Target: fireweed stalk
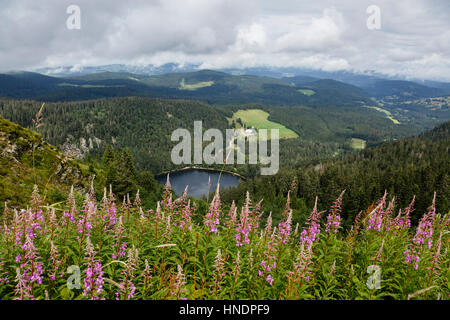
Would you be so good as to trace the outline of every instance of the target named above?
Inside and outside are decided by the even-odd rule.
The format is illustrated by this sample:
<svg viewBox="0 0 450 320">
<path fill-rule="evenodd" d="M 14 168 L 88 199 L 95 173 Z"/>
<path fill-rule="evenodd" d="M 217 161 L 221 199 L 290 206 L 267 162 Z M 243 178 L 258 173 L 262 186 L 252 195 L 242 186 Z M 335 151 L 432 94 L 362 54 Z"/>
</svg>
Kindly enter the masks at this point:
<svg viewBox="0 0 450 320">
<path fill-rule="evenodd" d="M 337 233 L 340 226 L 341 218 L 340 214 L 341 214 L 342 199 L 345 192 L 345 190 L 343 190 L 339 197 L 336 200 L 333 204 L 330 211 L 329 215 L 327 217 L 327 221 L 325 231 L 328 233 L 332 233 L 336 234 Z"/>
<path fill-rule="evenodd" d="M 116 299 L 118 300 L 121 296 L 123 300 L 127 300 L 133 298 L 136 290 L 136 288 L 133 282 L 134 278 L 134 274 L 136 270 L 138 263 L 138 250 L 134 248 L 128 249 L 128 256 L 125 268 L 121 271 L 122 276 L 120 284 L 121 289 L 116 293 Z"/>
<path fill-rule="evenodd" d="M 24 270 L 19 277 L 18 275 L 18 282 L 16 287 L 19 291 L 23 290 L 27 293 L 24 295 L 33 298 L 33 288 L 34 284 L 41 285 L 42 283 L 43 266 L 37 249 L 34 244 L 33 240 L 27 234 L 25 243 L 22 247 L 24 254 L 23 260 L 24 262 L 20 264 L 20 270 Z"/>
<path fill-rule="evenodd" d="M 92 300 L 99 300 L 102 294 L 104 282 L 103 277 L 103 270 L 102 265 L 100 259 L 96 258 L 96 253 L 92 244 L 88 236 L 86 243 L 86 252 L 85 256 L 86 264 L 85 262 L 86 269 L 84 272 L 86 276 L 83 282 L 84 288 L 83 295 L 88 298 Z"/>
<path fill-rule="evenodd" d="M 221 283 L 224 276 L 225 276 L 224 267 L 225 262 L 220 249 L 218 249 L 213 268 L 212 276 L 213 282 L 214 280 L 214 285 L 210 285 L 210 287 L 214 287 L 214 289 L 210 292 L 215 294 L 215 298 L 217 299 L 218 297 L 218 293 L 221 289 Z"/>
<path fill-rule="evenodd" d="M 59 272 L 59 277 L 63 277 L 65 271 L 61 271 L 61 269 L 62 263 L 60 259 L 60 255 L 58 252 L 57 248 L 54 244 L 52 240 L 50 242 L 50 255 L 49 253 L 50 268 L 48 271 L 48 276 L 51 281 L 55 281 L 57 276 L 58 270 Z"/>
<path fill-rule="evenodd" d="M 305 224 L 309 227 L 307 228 L 304 227 L 302 233 L 301 231 L 300 240 L 301 244 L 305 244 L 305 246 L 312 247 L 314 243 L 318 238 L 318 234 L 320 233 L 320 224 L 319 222 L 322 212 L 318 212 L 317 207 L 318 196 L 317 198 L 316 196 L 315 203 L 313 210 L 308 218 L 306 223 Z"/>
<path fill-rule="evenodd" d="M 217 226 L 218 226 L 220 222 L 219 220 L 221 211 L 221 207 L 219 191 L 219 185 L 217 185 L 217 189 L 215 194 L 212 200 L 205 218 L 204 222 L 206 227 L 208 228 L 210 233 L 212 233 L 217 234 L 218 231 Z"/>
<path fill-rule="evenodd" d="M 288 280 L 288 285 L 286 288 L 286 292 L 288 297 L 293 297 L 298 300 L 302 286 L 304 280 L 309 282 L 310 278 L 310 266 L 312 263 L 312 246 L 306 242 L 302 242 L 300 248 L 300 250 L 297 256 L 296 260 L 293 265 L 294 271 L 289 271 L 287 276 Z"/>
<path fill-rule="evenodd" d="M 94 216 L 96 211 L 96 207 L 95 202 L 91 201 L 89 194 L 86 194 L 86 197 L 83 211 L 82 212 L 81 217 L 78 218 L 77 227 L 77 231 L 79 235 L 77 238 L 79 241 L 79 250 L 78 263 L 81 264 L 81 258 L 83 242 L 84 238 L 90 236 L 90 230 L 92 229 L 92 225 L 91 221 L 93 216 Z"/>
<path fill-rule="evenodd" d="M 145 259 L 145 261 L 144 266 L 145 264 L 144 270 L 141 275 L 143 279 L 143 284 L 142 282 L 143 287 L 143 291 L 144 297 L 147 297 L 148 293 L 148 290 L 151 285 L 150 280 L 152 279 L 152 275 L 151 270 L 149 263 L 147 259 Z"/>
<path fill-rule="evenodd" d="M 428 209 L 428 211 L 421 219 L 417 228 L 416 233 L 409 248 L 404 252 L 405 258 L 405 262 L 408 264 L 412 264 L 414 261 L 414 269 L 418 270 L 419 266 L 420 256 L 422 251 L 423 245 L 426 243 L 429 250 L 432 246 L 433 224 L 436 213 L 435 205 L 436 197 L 436 191 L 434 194 L 432 205 Z"/>
<path fill-rule="evenodd" d="M 187 300 L 187 298 L 182 297 L 183 293 L 189 291 L 184 287 L 186 284 L 186 278 L 182 268 L 178 263 L 177 268 L 177 273 L 175 277 L 175 280 L 172 286 L 171 295 L 177 299 L 178 300 Z"/>
<path fill-rule="evenodd" d="M 384 196 L 377 202 L 375 210 L 371 212 L 371 213 L 368 217 L 368 223 L 366 229 L 367 230 L 374 230 L 380 232 L 382 228 L 384 213 L 385 215 L 385 208 L 387 193 L 387 191 L 385 191 Z"/>
<path fill-rule="evenodd" d="M 238 249 L 237 253 L 234 267 L 232 272 L 233 278 L 231 293 L 230 297 L 232 301 L 234 297 L 234 291 L 236 284 L 240 271 L 240 262 L 241 264 L 240 257 L 240 252 Z"/>
<path fill-rule="evenodd" d="M 125 228 L 122 221 L 122 216 L 119 216 L 118 222 L 115 227 L 114 232 L 114 237 L 113 235 L 114 242 L 112 258 L 117 259 L 121 257 L 124 257 L 126 254 L 127 242 L 123 241 L 125 230 Z"/>
</svg>

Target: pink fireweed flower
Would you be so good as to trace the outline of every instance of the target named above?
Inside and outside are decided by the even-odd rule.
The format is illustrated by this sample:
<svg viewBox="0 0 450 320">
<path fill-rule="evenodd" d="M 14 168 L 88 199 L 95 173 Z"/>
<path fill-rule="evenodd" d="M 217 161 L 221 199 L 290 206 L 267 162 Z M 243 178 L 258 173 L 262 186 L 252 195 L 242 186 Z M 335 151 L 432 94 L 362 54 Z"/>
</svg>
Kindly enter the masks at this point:
<svg viewBox="0 0 450 320">
<path fill-rule="evenodd" d="M 50 251 L 49 258 L 50 266 L 48 271 L 49 275 L 48 274 L 49 279 L 53 281 L 57 279 L 56 278 L 58 270 L 60 270 L 61 266 L 60 254 L 59 254 L 57 249 L 53 242 L 54 241 L 50 241 Z M 64 271 L 60 271 L 59 277 L 60 276 L 61 278 L 64 274 Z"/>
<path fill-rule="evenodd" d="M 242 208 L 240 216 L 240 222 L 236 229 L 237 234 L 236 235 L 236 246 L 241 246 L 245 243 L 246 244 L 250 244 L 249 233 L 251 232 L 253 225 L 250 215 L 250 199 L 249 194 L 247 191 L 246 200 L 244 205 Z"/>
<path fill-rule="evenodd" d="M 290 210 L 286 218 L 286 221 L 282 221 L 279 225 L 278 228 L 279 232 L 278 235 L 280 239 L 282 244 L 286 244 L 288 242 L 290 235 L 291 231 L 292 217 L 292 210 Z"/>
<path fill-rule="evenodd" d="M 37 283 L 38 285 L 42 284 L 42 280 L 43 268 L 42 263 L 43 262 L 39 261 L 40 257 L 37 249 L 34 245 L 33 240 L 27 235 L 25 244 L 21 246 L 24 251 L 24 256 L 23 258 L 24 262 L 19 266 L 23 271 L 24 278 L 30 282 L 30 284 Z"/>
<path fill-rule="evenodd" d="M 133 248 L 128 250 L 128 256 L 126 266 L 121 272 L 122 276 L 120 285 L 122 289 L 115 293 L 118 300 L 121 295 L 123 300 L 127 300 L 133 298 L 136 290 L 136 288 L 133 282 L 134 278 L 134 274 L 136 270 L 138 263 L 138 251 L 133 245 Z"/>
<path fill-rule="evenodd" d="M 4 258 L 0 257 L 0 286 L 3 282 L 3 284 L 8 284 L 9 282 L 8 277 L 7 279 L 8 271 L 4 271 L 4 265 L 5 263 Z"/>
<path fill-rule="evenodd" d="M 175 281 L 172 286 L 171 295 L 175 297 L 178 300 L 186 300 L 186 298 L 182 297 L 183 293 L 189 291 L 183 287 L 187 284 L 186 279 L 182 268 L 178 263 L 177 268 L 177 273 L 175 279 Z"/>
<path fill-rule="evenodd" d="M 236 238 L 236 246 L 241 246 L 244 244 L 242 243 L 248 244 L 250 243 L 249 236 L 249 234 L 251 230 L 251 226 L 249 222 L 248 213 L 242 207 L 242 211 L 240 217 L 240 224 L 237 226 L 236 231 L 237 231 Z"/>
<path fill-rule="evenodd" d="M 402 210 L 400 208 L 398 215 L 393 219 L 389 222 L 389 229 L 405 229 L 410 227 L 411 226 L 410 215 L 413 211 L 414 209 L 413 207 L 415 199 L 415 195 L 408 207 L 404 209 L 404 214 L 402 214 Z"/>
<path fill-rule="evenodd" d="M 312 263 L 312 246 L 310 246 L 306 243 L 302 243 L 298 254 L 295 262 L 293 263 L 294 271 L 290 271 L 287 276 L 290 282 L 299 283 L 304 279 L 309 282 L 309 277 L 311 272 L 310 267 Z"/>
<path fill-rule="evenodd" d="M 272 212 L 270 212 L 266 222 L 266 227 L 265 225 L 264 233 L 266 237 L 270 235 L 272 232 Z"/>
<path fill-rule="evenodd" d="M 313 210 L 308 218 L 306 223 L 305 224 L 309 227 L 307 228 L 303 227 L 303 230 L 300 235 L 300 240 L 301 244 L 305 244 L 307 246 L 312 246 L 314 242 L 318 239 L 318 235 L 320 232 L 320 223 L 318 222 L 322 213 L 323 212 L 318 212 L 317 208 L 317 204 L 318 198 L 316 195 L 315 204 Z"/>
<path fill-rule="evenodd" d="M 432 246 L 433 224 L 436 213 L 435 205 L 436 197 L 436 191 L 434 194 L 432 205 L 428 208 L 428 212 L 422 217 L 416 230 L 416 233 L 409 248 L 403 252 L 405 256 L 405 263 L 410 264 L 414 263 L 414 268 L 417 270 L 419 266 L 420 256 L 422 250 L 425 242 L 429 250 Z"/>
<path fill-rule="evenodd" d="M 235 201 L 233 200 L 228 214 L 225 219 L 226 223 L 225 223 L 228 228 L 230 229 L 234 228 L 237 220 L 237 209 L 235 203 Z"/>
<path fill-rule="evenodd" d="M 88 298 L 92 300 L 98 300 L 102 294 L 104 282 L 103 275 L 103 271 L 102 267 L 101 260 L 96 258 L 96 253 L 93 246 L 88 236 L 86 247 L 86 253 L 85 258 L 87 262 L 85 263 L 86 269 L 84 272 L 86 276 L 83 282 L 84 288 L 83 295 Z"/>
<path fill-rule="evenodd" d="M 260 277 L 264 276 L 265 279 L 271 286 L 273 282 L 273 279 L 271 275 L 271 271 L 277 267 L 276 260 L 276 254 L 277 250 L 275 240 L 276 240 L 275 235 L 269 239 L 263 251 L 263 258 L 259 264 L 258 276 Z"/>
<path fill-rule="evenodd" d="M 385 208 L 387 193 L 387 191 L 385 191 L 384 196 L 378 201 L 374 210 L 369 214 L 368 219 L 368 224 L 366 228 L 368 230 L 375 230 L 379 232 L 380 232 L 382 227 L 383 219 L 385 212 Z"/>
<path fill-rule="evenodd" d="M 91 201 L 90 198 L 89 194 L 86 194 L 86 198 L 85 200 L 84 207 L 81 214 L 78 218 L 77 225 L 77 231 L 79 235 L 77 238 L 79 240 L 84 238 L 84 236 L 88 236 L 90 235 L 90 231 L 92 228 L 92 219 L 94 215 L 95 217 L 96 210 L 97 210 L 95 202 Z"/>
<path fill-rule="evenodd" d="M 225 262 L 220 249 L 218 249 L 213 268 L 212 277 L 214 283 L 214 291 L 217 298 L 218 291 L 221 289 L 221 282 L 225 275 L 224 268 Z M 210 287 L 213 287 L 213 285 L 210 285 Z M 213 293 L 213 291 L 210 292 Z"/>
<path fill-rule="evenodd" d="M 122 216 L 120 216 L 116 225 L 114 229 L 114 237 L 113 235 L 114 244 L 112 258 L 116 259 L 120 257 L 124 257 L 126 253 L 125 251 L 127 247 L 127 242 L 123 241 L 125 229 L 123 225 L 122 218 Z"/>
<path fill-rule="evenodd" d="M 340 216 L 342 203 L 342 199 L 345 192 L 345 190 L 343 190 L 339 197 L 336 200 L 333 204 L 330 211 L 329 215 L 327 217 L 327 222 L 325 230 L 328 233 L 337 233 L 338 230 L 340 226 L 341 217 Z"/>
<path fill-rule="evenodd" d="M 165 186 L 163 194 L 163 199 L 161 202 L 161 206 L 167 210 L 171 211 L 170 210 L 172 206 L 172 187 L 170 181 L 169 175 L 168 173 Z"/>
<path fill-rule="evenodd" d="M 16 300 L 34 299 L 33 295 L 32 294 L 32 287 L 31 283 L 27 280 L 24 274 L 23 275 L 18 267 L 16 270 L 16 276 L 15 280 L 16 282 L 15 293 L 16 297 L 13 299 Z"/>
<path fill-rule="evenodd" d="M 150 285 L 151 286 L 150 280 L 152 279 L 151 269 L 149 263 L 147 259 L 145 259 L 145 266 L 143 271 L 141 275 L 143 279 L 143 283 L 142 283 L 144 290 L 144 296 L 146 297 L 148 293 L 148 289 Z"/>
<path fill-rule="evenodd" d="M 221 205 L 219 193 L 219 185 L 217 185 L 217 189 L 214 197 L 210 205 L 207 213 L 204 220 L 204 223 L 211 233 L 217 234 L 218 231 L 217 226 L 220 224 L 219 219 L 221 211 Z"/>
</svg>

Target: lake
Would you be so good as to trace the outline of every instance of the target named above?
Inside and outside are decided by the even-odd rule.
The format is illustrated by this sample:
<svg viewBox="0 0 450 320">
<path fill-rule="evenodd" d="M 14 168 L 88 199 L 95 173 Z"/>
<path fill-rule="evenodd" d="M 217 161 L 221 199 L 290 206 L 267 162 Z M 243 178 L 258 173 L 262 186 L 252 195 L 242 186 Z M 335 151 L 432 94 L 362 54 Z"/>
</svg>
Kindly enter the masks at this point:
<svg viewBox="0 0 450 320">
<path fill-rule="evenodd" d="M 170 173 L 170 182 L 172 187 L 179 196 L 184 192 L 186 185 L 188 185 L 188 195 L 193 197 L 200 198 L 204 195 L 207 196 L 209 192 L 215 191 L 220 172 L 211 171 L 194 169 L 191 169 Z M 223 172 L 220 178 L 220 189 L 239 185 L 240 178 L 229 173 Z M 158 183 L 165 184 L 167 176 L 161 176 L 156 178 Z M 211 183 L 208 191 L 208 182 L 209 176 L 211 179 Z"/>
</svg>

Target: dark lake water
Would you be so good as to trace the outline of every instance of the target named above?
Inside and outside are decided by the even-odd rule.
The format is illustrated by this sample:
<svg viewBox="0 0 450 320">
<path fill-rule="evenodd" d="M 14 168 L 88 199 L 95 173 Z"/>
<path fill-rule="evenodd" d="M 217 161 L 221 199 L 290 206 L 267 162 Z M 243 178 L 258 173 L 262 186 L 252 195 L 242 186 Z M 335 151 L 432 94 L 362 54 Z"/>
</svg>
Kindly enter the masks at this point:
<svg viewBox="0 0 450 320">
<path fill-rule="evenodd" d="M 186 185 L 188 185 L 188 195 L 199 198 L 203 195 L 207 196 L 209 192 L 215 191 L 220 172 L 209 171 L 203 170 L 192 169 L 184 171 L 176 172 L 170 174 L 170 182 L 172 187 L 179 196 L 184 192 Z M 240 178 L 231 174 L 223 172 L 220 178 L 220 189 L 238 185 Z M 165 184 L 167 176 L 161 176 L 157 178 L 158 183 Z M 208 182 L 209 176 L 211 179 L 211 183 L 208 192 Z"/>
</svg>

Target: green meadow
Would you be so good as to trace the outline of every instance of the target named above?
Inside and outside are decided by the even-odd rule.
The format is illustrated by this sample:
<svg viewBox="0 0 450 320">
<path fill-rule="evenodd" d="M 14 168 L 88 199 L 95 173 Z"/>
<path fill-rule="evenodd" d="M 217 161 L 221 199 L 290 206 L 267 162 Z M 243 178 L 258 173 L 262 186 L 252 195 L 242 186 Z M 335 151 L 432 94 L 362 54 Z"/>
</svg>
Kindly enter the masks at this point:
<svg viewBox="0 0 450 320">
<path fill-rule="evenodd" d="M 296 138 L 299 136 L 295 132 L 290 129 L 279 123 L 268 120 L 269 113 L 259 109 L 250 109 L 246 110 L 239 110 L 233 114 L 233 118 L 229 119 L 230 123 L 233 119 L 238 127 L 237 119 L 241 119 L 242 123 L 248 127 L 252 127 L 252 126 L 258 130 L 261 129 L 279 129 L 279 139 L 285 139 Z"/>
</svg>

